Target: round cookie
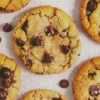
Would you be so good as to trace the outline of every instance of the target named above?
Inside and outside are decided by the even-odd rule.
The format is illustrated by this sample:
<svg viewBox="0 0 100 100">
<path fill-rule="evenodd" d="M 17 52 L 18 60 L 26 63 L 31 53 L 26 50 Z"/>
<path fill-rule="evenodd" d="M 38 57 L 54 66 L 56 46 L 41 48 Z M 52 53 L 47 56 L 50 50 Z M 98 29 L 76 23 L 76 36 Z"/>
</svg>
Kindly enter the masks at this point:
<svg viewBox="0 0 100 100">
<path fill-rule="evenodd" d="M 57 92 L 49 90 L 40 90 L 42 89 L 38 90 L 32 91 L 25 95 L 21 100 L 69 100 L 66 98 L 61 94 Z"/>
<path fill-rule="evenodd" d="M 82 0 L 81 11 L 80 9 L 81 22 L 85 30 L 86 30 L 90 37 L 92 37 L 92 39 L 93 39 L 99 43 L 100 43 L 100 0 Z"/>
<path fill-rule="evenodd" d="M 16 63 L 11 59 L 6 56 L 2 54 L 0 54 L 0 100 L 15 100 L 18 95 L 18 94 L 20 87 L 20 70 Z"/>
<path fill-rule="evenodd" d="M 31 71 L 35 73 L 42 74 L 53 74 L 60 73 L 66 70 L 74 65 L 78 59 L 80 55 L 81 47 L 81 42 L 77 33 L 75 25 L 71 18 L 63 11 L 57 8 L 52 7 L 48 6 L 43 6 L 36 8 L 31 11 L 24 16 L 18 23 L 15 29 L 13 34 L 13 38 L 14 48 L 16 53 L 23 61 L 26 67 Z"/>
<path fill-rule="evenodd" d="M 94 58 L 88 61 L 84 64 L 82 66 L 77 73 L 73 82 L 73 91 L 75 99 L 76 100 L 100 100 L 100 76 L 99 78 L 100 74 L 100 57 L 96 58 Z"/>
<path fill-rule="evenodd" d="M 14 12 L 22 8 L 29 3 L 30 0 L 1 0 L 0 3 L 0 13 L 5 13 L 6 11 L 6 13 L 10 12 Z"/>
</svg>

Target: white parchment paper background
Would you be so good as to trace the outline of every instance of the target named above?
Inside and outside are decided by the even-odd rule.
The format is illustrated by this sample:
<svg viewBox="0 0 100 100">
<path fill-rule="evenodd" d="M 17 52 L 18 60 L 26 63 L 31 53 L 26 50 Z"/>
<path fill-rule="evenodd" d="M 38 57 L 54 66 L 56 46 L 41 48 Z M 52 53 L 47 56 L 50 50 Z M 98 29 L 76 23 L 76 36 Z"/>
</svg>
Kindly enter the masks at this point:
<svg viewBox="0 0 100 100">
<path fill-rule="evenodd" d="M 49 89 L 57 91 L 61 93 L 67 97 L 68 97 L 69 100 L 74 100 L 73 98 L 72 89 L 71 84 L 72 86 L 72 81 L 74 77 L 76 71 L 82 62 L 86 61 L 86 60 L 100 55 L 100 45 L 97 43 L 93 41 L 88 37 L 86 33 L 82 28 L 80 23 L 79 14 L 79 10 L 81 2 L 81 0 L 31 0 L 31 2 L 25 7 L 19 11 L 15 12 L 16 13 L 4 14 L 0 14 L 0 37 L 2 38 L 2 42 L 0 44 L 0 53 L 6 54 L 8 56 L 14 59 L 20 67 L 21 69 L 21 76 L 22 84 L 20 92 L 17 100 L 21 100 L 20 99 L 23 95 L 31 90 L 38 89 Z M 4 24 L 5 23 L 10 23 L 14 26 L 15 26 L 17 21 L 27 12 L 31 9 L 35 7 L 39 6 L 42 5 L 49 5 L 58 7 L 62 9 L 70 15 L 73 19 L 77 26 L 78 31 L 81 39 L 83 43 L 83 46 L 81 56 L 79 60 L 76 65 L 72 68 L 63 73 L 55 75 L 37 75 L 32 73 L 26 69 L 18 58 L 15 54 L 13 49 L 12 40 L 12 32 L 8 33 L 6 33 L 2 31 L 2 27 Z M 58 84 L 61 79 L 68 79 L 70 84 L 70 86 L 66 89 L 64 89 L 60 88 Z"/>
</svg>

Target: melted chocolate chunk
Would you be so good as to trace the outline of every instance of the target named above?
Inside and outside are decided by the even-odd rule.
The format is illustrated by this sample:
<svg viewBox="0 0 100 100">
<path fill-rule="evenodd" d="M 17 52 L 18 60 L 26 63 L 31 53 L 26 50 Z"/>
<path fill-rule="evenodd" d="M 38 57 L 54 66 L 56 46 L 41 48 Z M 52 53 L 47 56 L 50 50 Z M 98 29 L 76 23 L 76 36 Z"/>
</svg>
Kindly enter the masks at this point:
<svg viewBox="0 0 100 100">
<path fill-rule="evenodd" d="M 88 73 L 88 77 L 93 79 L 94 77 L 95 75 L 96 77 L 96 72 L 92 72 L 94 73 Z"/>
<path fill-rule="evenodd" d="M 55 59 L 51 56 L 49 56 L 51 55 L 46 52 L 44 55 L 43 62 L 46 63 L 50 63 Z"/>
<path fill-rule="evenodd" d="M 11 72 L 12 74 L 11 70 L 5 67 L 4 67 L 0 70 L 0 74 L 2 78 L 9 79 L 7 78 L 11 77 Z"/>
<path fill-rule="evenodd" d="M 27 30 L 28 29 L 26 29 L 28 25 L 28 20 L 26 20 L 23 25 L 22 28 L 22 29 L 26 34 Z"/>
<path fill-rule="evenodd" d="M 50 26 L 46 28 L 45 32 L 47 36 L 53 36 L 57 34 L 57 30 L 54 28 Z"/>
<path fill-rule="evenodd" d="M 32 66 L 32 60 L 30 59 L 29 58 L 26 62 L 26 66 Z"/>
<path fill-rule="evenodd" d="M 25 44 L 25 42 L 21 40 L 17 39 L 16 42 L 18 46 L 22 49 L 25 49 L 23 47 Z"/>
<path fill-rule="evenodd" d="M 54 98 L 51 100 L 63 100 L 60 98 Z"/>
<path fill-rule="evenodd" d="M 89 94 L 92 96 L 98 96 L 100 93 L 100 87 L 96 85 L 91 85 L 93 86 L 90 86 L 89 90 Z"/>
<path fill-rule="evenodd" d="M 3 83 L 3 87 L 5 88 L 9 88 L 11 86 L 11 82 L 8 80 L 4 80 Z"/>
<path fill-rule="evenodd" d="M 87 5 L 87 13 L 86 11 L 87 16 L 90 16 L 93 11 L 97 8 L 97 4 L 96 0 L 89 0 L 88 4 Z"/>
<path fill-rule="evenodd" d="M 61 80 L 59 84 L 61 86 L 59 87 L 66 88 L 69 86 L 69 82 L 67 80 L 63 79 L 64 80 Z"/>
<path fill-rule="evenodd" d="M 61 48 L 63 53 L 66 54 L 69 52 L 70 48 L 68 46 L 64 45 L 63 44 Z"/>
<path fill-rule="evenodd" d="M 3 80 L 4 79 L 0 78 L 0 87 L 4 86 L 3 85 Z"/>
<path fill-rule="evenodd" d="M 11 24 L 6 23 L 3 27 L 3 31 L 6 32 L 10 32 L 12 29 L 13 28 Z"/>
<path fill-rule="evenodd" d="M 0 100 L 6 100 L 8 94 L 6 90 L 1 88 L 0 91 Z"/>
<path fill-rule="evenodd" d="M 36 36 L 31 42 L 32 45 L 35 46 L 43 46 L 43 41 L 41 37 L 40 36 Z"/>
</svg>

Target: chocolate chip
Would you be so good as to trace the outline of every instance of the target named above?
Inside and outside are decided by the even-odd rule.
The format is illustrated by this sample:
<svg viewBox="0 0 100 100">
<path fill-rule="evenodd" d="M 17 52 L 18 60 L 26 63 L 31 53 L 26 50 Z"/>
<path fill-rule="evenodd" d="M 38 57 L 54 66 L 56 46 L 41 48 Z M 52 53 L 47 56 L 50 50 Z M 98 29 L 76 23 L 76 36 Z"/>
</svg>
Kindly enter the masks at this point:
<svg viewBox="0 0 100 100">
<path fill-rule="evenodd" d="M 0 100 L 6 100 L 8 94 L 6 90 L 1 88 L 0 91 Z"/>
<path fill-rule="evenodd" d="M 7 79 L 10 77 L 11 77 L 11 73 L 12 73 L 10 69 L 3 67 L 0 71 L 1 77 Z"/>
<path fill-rule="evenodd" d="M 0 78 L 0 87 L 4 86 L 3 85 L 3 80 L 4 79 Z"/>
<path fill-rule="evenodd" d="M 17 39 L 16 42 L 19 47 L 24 50 L 23 46 L 25 45 L 25 42 L 21 40 Z"/>
<path fill-rule="evenodd" d="M 28 20 L 26 20 L 23 25 L 22 28 L 23 31 L 26 32 L 28 31 L 26 29 L 28 25 Z"/>
<path fill-rule="evenodd" d="M 62 45 L 61 48 L 63 53 L 66 54 L 69 52 L 70 48 L 68 46 L 64 45 Z"/>
<path fill-rule="evenodd" d="M 96 0 L 89 0 L 88 4 L 87 5 L 87 13 L 86 11 L 87 16 L 90 16 L 93 11 L 97 8 L 97 4 Z"/>
<path fill-rule="evenodd" d="M 4 8 L 0 7 L 0 10 L 4 10 Z"/>
<path fill-rule="evenodd" d="M 26 62 L 26 66 L 32 66 L 32 60 L 30 59 L 29 58 Z"/>
<path fill-rule="evenodd" d="M 1 36 L 0 38 L 0 43 L 1 41 Z"/>
<path fill-rule="evenodd" d="M 60 98 L 54 98 L 51 100 L 63 100 Z"/>
<path fill-rule="evenodd" d="M 5 88 L 9 88 L 11 86 L 11 82 L 8 80 L 4 80 L 3 83 L 3 87 Z"/>
<path fill-rule="evenodd" d="M 51 63 L 54 59 L 51 55 L 50 57 L 50 53 L 49 55 L 47 52 L 45 53 L 44 54 L 43 62 L 46 63 Z"/>
<path fill-rule="evenodd" d="M 100 87 L 96 85 L 91 85 L 93 86 L 90 86 L 89 90 L 89 94 L 92 96 L 98 96 L 100 93 Z"/>
<path fill-rule="evenodd" d="M 50 26 L 46 28 L 45 32 L 47 36 L 53 36 L 57 34 L 57 30 L 54 28 Z"/>
<path fill-rule="evenodd" d="M 95 75 L 96 77 L 96 72 L 92 72 L 94 73 L 88 73 L 88 77 L 93 79 L 94 77 Z"/>
<path fill-rule="evenodd" d="M 43 46 L 43 41 L 41 37 L 40 36 L 36 36 L 31 42 L 32 45 L 35 46 Z"/>
<path fill-rule="evenodd" d="M 3 27 L 3 31 L 6 32 L 10 32 L 12 29 L 13 28 L 11 24 L 6 23 Z"/>
<path fill-rule="evenodd" d="M 59 87 L 66 88 L 69 86 L 69 82 L 67 80 L 63 79 L 64 80 L 61 80 L 59 84 L 61 86 Z"/>
</svg>

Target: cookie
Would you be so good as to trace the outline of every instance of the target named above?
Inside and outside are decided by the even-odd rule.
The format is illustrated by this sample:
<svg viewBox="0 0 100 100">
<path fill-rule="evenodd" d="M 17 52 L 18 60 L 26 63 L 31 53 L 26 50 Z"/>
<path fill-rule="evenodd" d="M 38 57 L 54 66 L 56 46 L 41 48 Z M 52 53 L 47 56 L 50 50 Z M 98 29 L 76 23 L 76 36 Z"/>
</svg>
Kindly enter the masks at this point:
<svg viewBox="0 0 100 100">
<path fill-rule="evenodd" d="M 25 95 L 22 99 L 23 100 L 69 100 L 61 94 L 57 92 L 49 90 L 40 90 L 42 89 L 38 90 L 32 91 Z"/>
<path fill-rule="evenodd" d="M 76 100 L 100 100 L 100 76 L 99 78 L 100 74 L 100 57 L 96 58 L 94 58 L 88 61 L 84 64 L 82 66 L 77 73 L 73 82 L 73 91 L 75 99 Z"/>
<path fill-rule="evenodd" d="M 6 56 L 2 54 L 0 54 L 0 100 L 15 100 L 18 94 L 20 87 L 20 70 L 16 63 L 11 59 Z"/>
<path fill-rule="evenodd" d="M 86 30 L 90 37 L 92 37 L 92 39 L 93 39 L 99 43 L 100 43 L 100 0 L 83 0 L 82 2 L 80 14 L 81 18 L 81 22 L 85 30 Z"/>
<path fill-rule="evenodd" d="M 6 11 L 6 13 L 10 12 L 14 12 L 22 8 L 29 3 L 30 0 L 1 0 L 0 3 L 0 13 L 5 13 Z"/>
<path fill-rule="evenodd" d="M 60 73 L 66 70 L 74 65 L 78 59 L 80 55 L 81 49 L 81 42 L 77 33 L 75 25 L 71 18 L 63 11 L 57 8 L 48 6 L 41 6 L 39 7 L 34 9 L 25 15 L 24 16 L 18 23 L 14 31 L 13 35 L 13 39 L 14 49 L 16 53 L 22 60 L 26 67 L 31 71 L 35 73 L 42 74 L 55 74 Z"/>
</svg>

